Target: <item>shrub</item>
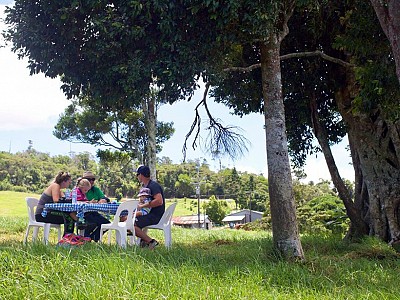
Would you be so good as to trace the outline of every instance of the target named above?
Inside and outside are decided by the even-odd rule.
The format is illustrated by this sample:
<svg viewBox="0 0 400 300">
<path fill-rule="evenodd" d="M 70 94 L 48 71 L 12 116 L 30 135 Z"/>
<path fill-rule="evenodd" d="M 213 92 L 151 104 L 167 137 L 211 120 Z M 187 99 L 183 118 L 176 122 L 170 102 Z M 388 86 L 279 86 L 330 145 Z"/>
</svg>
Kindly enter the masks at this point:
<svg viewBox="0 0 400 300">
<path fill-rule="evenodd" d="M 12 186 L 10 190 L 17 192 L 32 192 L 31 190 L 26 187 L 22 186 Z"/>
<path fill-rule="evenodd" d="M 242 229 L 251 231 L 262 230 L 268 231 L 272 230 L 271 217 L 269 216 L 267 216 L 249 223 L 244 224 L 241 226 L 239 227 Z"/>
<path fill-rule="evenodd" d="M 12 190 L 12 186 L 11 183 L 10 183 L 7 181 L 0 181 L 0 190 L 3 191 L 7 191 Z"/>
<path fill-rule="evenodd" d="M 298 218 L 300 231 L 304 233 L 319 232 L 344 233 L 348 228 L 348 217 L 347 219 L 345 208 L 342 202 L 338 197 L 331 195 L 323 195 L 310 200 L 298 209 Z"/>
</svg>

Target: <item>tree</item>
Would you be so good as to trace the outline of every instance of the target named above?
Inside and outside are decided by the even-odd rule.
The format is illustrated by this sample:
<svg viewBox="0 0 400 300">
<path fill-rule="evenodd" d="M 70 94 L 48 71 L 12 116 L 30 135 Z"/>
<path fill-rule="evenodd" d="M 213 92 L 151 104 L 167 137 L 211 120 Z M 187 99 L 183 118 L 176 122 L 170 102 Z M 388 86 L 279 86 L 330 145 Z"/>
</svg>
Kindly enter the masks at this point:
<svg viewBox="0 0 400 300">
<path fill-rule="evenodd" d="M 141 109 L 145 115 L 144 123 L 147 131 L 146 153 L 141 162 L 149 165 L 155 173 L 156 153 L 156 138 L 155 129 L 156 119 L 155 102 L 153 96 L 153 77 L 151 73 L 144 74 L 139 72 L 134 72 L 137 68 L 141 69 L 147 63 L 141 63 L 138 57 L 133 60 L 128 50 L 127 57 L 120 56 L 123 48 L 130 49 L 130 44 L 135 42 L 130 34 L 140 34 L 137 27 L 125 24 L 118 14 L 120 10 L 131 9 L 131 6 L 101 4 L 88 1 L 81 2 L 75 1 L 65 6 L 61 3 L 39 3 L 33 4 L 28 1 L 17 1 L 12 8 L 6 9 L 8 24 L 16 22 L 20 31 L 19 37 L 13 36 L 12 30 L 4 34 L 7 40 L 13 40 L 13 49 L 19 52 L 20 57 L 27 56 L 31 58 L 29 65 L 32 74 L 41 72 L 52 78 L 59 76 L 63 84 L 62 89 L 68 98 L 78 98 L 82 101 L 88 101 L 83 106 L 92 108 L 96 112 L 107 112 L 111 114 L 118 111 L 125 115 L 131 111 Z M 104 134 L 104 128 L 99 128 L 95 135 L 90 137 L 92 143 L 100 143 L 99 133 Z M 61 131 L 65 122 L 61 122 L 57 130 Z M 104 120 L 94 118 L 104 125 Z M 121 121 L 118 117 L 110 122 Z M 35 41 L 31 40 L 29 36 L 35 36 Z M 132 5 L 139 4 L 132 0 Z M 117 37 L 123 31 L 121 38 Z"/>
<path fill-rule="evenodd" d="M 111 153 L 107 150 L 102 153 L 98 166 L 98 171 L 99 179 L 96 184 L 109 196 L 133 198 L 138 194 L 140 185 L 136 178 L 136 167 L 132 166 L 132 159 L 128 153 L 119 152 Z"/>
<path fill-rule="evenodd" d="M 235 201 L 236 207 L 236 208 L 241 207 L 243 207 L 243 203 L 241 203 L 240 199 L 239 199 L 241 195 L 241 184 L 242 186 L 241 180 L 235 167 L 234 167 L 228 176 L 225 181 L 225 193 L 229 195 L 229 198 L 231 198 Z"/>
<path fill-rule="evenodd" d="M 147 109 L 144 111 L 131 109 L 127 109 L 115 111 L 105 111 L 94 105 L 89 106 L 88 99 L 85 101 L 75 102 L 67 107 L 55 127 L 54 135 L 59 139 L 74 142 L 88 143 L 93 145 L 110 147 L 118 151 L 128 153 L 133 161 L 136 159 L 143 164 L 150 164 L 151 157 L 162 150 L 161 144 L 170 138 L 174 132 L 173 123 L 157 122 L 155 117 L 150 117 Z M 152 127 L 153 122 L 156 122 L 156 128 Z M 151 143 L 155 149 L 148 148 Z M 98 152 L 101 157 L 102 153 L 100 149 Z M 157 133 L 153 138 L 153 132 Z M 156 164 L 152 162 L 153 168 Z M 107 157 L 103 153 L 103 158 Z M 154 116 L 154 112 L 150 115 Z"/>
<path fill-rule="evenodd" d="M 341 78 L 337 72 L 353 69 L 354 65 L 349 63 L 345 53 L 333 47 L 338 37 L 344 36 L 343 20 L 348 12 L 353 8 L 355 4 L 345 4 L 339 1 L 330 1 L 323 9 L 317 8 L 310 10 L 306 10 L 301 14 L 296 14 L 291 20 L 290 27 L 299 28 L 287 39 L 283 49 L 286 53 L 299 52 L 299 57 L 303 52 L 303 57 L 299 59 L 285 59 L 283 73 L 285 84 L 285 105 L 288 118 L 289 145 L 294 162 L 297 167 L 301 166 L 304 162 L 306 155 L 321 151 L 324 156 L 334 184 L 345 206 L 353 228 L 352 238 L 358 238 L 367 233 L 361 211 L 353 201 L 353 195 L 340 175 L 330 148 L 332 144 L 339 142 L 346 133 L 347 129 L 344 122 L 339 113 L 335 95 L 337 88 L 341 83 Z M 314 136 L 318 139 L 318 144 L 313 143 Z M 282 58 L 290 57 L 290 53 L 281 57 Z M 301 26 L 305 23 L 311 26 Z M 320 51 L 310 51 L 317 49 Z"/>
<path fill-rule="evenodd" d="M 42 72 L 51 77 L 62 76 L 64 92 L 71 97 L 79 95 L 87 96 L 107 111 L 139 106 L 139 99 L 143 99 L 152 84 L 159 85 L 163 99 L 172 102 L 191 96 L 200 77 L 206 82 L 212 84 L 212 76 L 223 73 L 229 56 L 235 48 L 245 45 L 260 51 L 263 99 L 266 132 L 270 202 L 273 228 L 274 245 L 286 257 L 303 259 L 303 253 L 298 233 L 288 153 L 284 109 L 281 85 L 280 46 L 288 32 L 287 23 L 293 13 L 296 0 L 272 1 L 256 5 L 251 1 L 211 1 L 183 0 L 178 2 L 162 1 L 138 1 L 124 2 L 114 1 L 112 6 L 90 1 L 74 2 L 64 6 L 60 2 L 36 3 L 21 0 L 15 2 L 14 8 L 7 9 L 6 23 L 14 25 L 7 32 L 6 39 L 13 42 L 13 51 L 19 50 L 20 56 L 29 56 L 31 73 Z M 213 153 L 219 153 L 220 147 L 226 148 L 222 138 Z"/>
<path fill-rule="evenodd" d="M 345 191 L 346 187 L 335 171 L 331 172 L 335 184 L 338 188 L 352 222 L 348 235 L 357 238 L 368 233 L 376 236 L 385 241 L 396 240 L 400 234 L 397 220 L 399 185 L 398 155 L 399 151 L 398 122 L 399 106 L 397 100 L 399 96 L 398 81 L 395 75 L 394 61 L 390 53 L 390 47 L 380 28 L 370 4 L 364 1 L 349 2 L 345 6 L 342 1 L 332 2 L 319 15 L 305 14 L 303 22 L 292 24 L 297 28 L 306 21 L 321 29 L 328 23 L 331 30 L 313 31 L 308 29 L 301 33 L 301 38 L 296 45 L 289 39 L 288 48 L 293 47 L 301 52 L 314 43 L 327 55 L 336 56 L 353 64 L 329 64 L 315 59 L 303 67 L 299 66 L 297 71 L 292 67 L 287 80 L 293 80 L 297 86 L 301 81 L 304 88 L 296 95 L 290 88 L 289 92 L 297 100 L 309 98 L 312 105 L 308 115 L 313 116 L 312 125 L 322 133 L 319 137 L 321 148 L 326 146 L 323 129 L 329 128 L 326 124 L 326 108 L 333 111 L 337 109 L 346 124 L 356 178 L 354 200 L 349 201 L 353 195 Z M 315 97 L 324 101 L 317 104 L 318 111 L 312 101 Z M 301 80 L 300 76 L 307 79 L 318 76 L 308 84 L 306 80 Z M 324 127 L 317 124 L 323 121 Z M 327 103 L 334 104 L 328 108 Z M 328 139 L 332 141 L 332 136 Z M 341 184 L 341 189 L 337 182 Z"/>
<path fill-rule="evenodd" d="M 299 218 L 301 230 L 309 232 L 321 232 L 344 233 L 347 228 L 346 219 L 346 211 L 341 200 L 337 197 L 332 195 L 322 195 L 312 199 L 299 208 Z"/>
<path fill-rule="evenodd" d="M 194 191 L 191 178 L 188 174 L 181 174 L 178 176 L 178 180 L 175 183 L 176 196 L 180 198 L 184 197 L 188 197 L 193 195 L 194 193 Z"/>
<path fill-rule="evenodd" d="M 226 201 L 217 200 L 215 196 L 214 195 L 210 197 L 209 201 L 204 204 L 204 206 L 206 213 L 211 220 L 216 224 L 222 224 L 222 219 L 226 216 L 228 208 L 227 205 Z"/>
<path fill-rule="evenodd" d="M 397 101 L 399 97 L 398 80 L 395 74 L 395 64 L 390 53 L 390 45 L 384 35 L 369 3 L 357 0 L 357 10 L 350 13 L 344 25 L 348 36 L 338 39 L 339 45 L 352 57 L 352 61 L 357 65 L 356 69 L 347 70 L 344 75 L 340 72 L 345 80 L 338 89 L 336 96 L 339 110 L 349 129 L 349 140 L 356 177 L 355 192 L 355 202 L 361 212 L 366 223 L 369 234 L 374 235 L 385 241 L 395 241 L 400 238 L 398 211 L 400 187 L 399 183 L 400 173 L 398 165 L 400 149 L 398 130 L 398 120 L 399 106 Z M 355 22 L 360 25 L 356 27 L 351 24 Z"/>
</svg>

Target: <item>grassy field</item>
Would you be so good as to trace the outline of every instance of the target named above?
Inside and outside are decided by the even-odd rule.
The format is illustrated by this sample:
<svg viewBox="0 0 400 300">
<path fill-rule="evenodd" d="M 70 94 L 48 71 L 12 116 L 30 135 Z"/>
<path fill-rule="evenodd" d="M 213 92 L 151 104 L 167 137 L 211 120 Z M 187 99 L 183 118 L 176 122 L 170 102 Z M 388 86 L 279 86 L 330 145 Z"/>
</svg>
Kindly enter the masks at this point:
<svg viewBox="0 0 400 300">
<path fill-rule="evenodd" d="M 25 199 L 27 197 L 34 197 L 39 199 L 40 195 L 36 194 L 28 193 L 13 192 L 9 191 L 0 191 L 0 216 L 16 216 L 23 217 L 27 215 L 27 211 Z M 167 199 L 167 207 L 172 201 L 177 201 L 178 203 L 174 213 L 175 216 L 181 216 L 188 215 L 197 214 L 197 199 Z M 228 206 L 232 211 L 235 207 L 235 204 L 233 200 L 227 200 Z M 201 199 L 202 203 L 207 200 Z"/>
<path fill-rule="evenodd" d="M 21 244 L 26 226 L 26 209 L 24 201 L 19 205 L 21 194 L 15 197 L 7 193 L 6 201 L 0 192 L 0 299 L 223 299 L 400 299 L 397 288 L 400 263 L 398 254 L 388 246 L 373 239 L 367 239 L 360 244 L 348 244 L 334 236 L 302 236 L 302 243 L 306 256 L 306 262 L 287 262 L 279 259 L 272 249 L 271 235 L 267 232 L 250 232 L 238 230 L 194 230 L 173 228 L 173 248 L 168 251 L 161 245 L 153 251 L 132 247 L 121 249 L 114 245 L 92 244 L 67 249 L 56 246 L 55 230 L 52 234 L 51 244 L 47 246 L 37 243 Z M 163 242 L 161 231 L 150 231 L 151 235 Z"/>
</svg>

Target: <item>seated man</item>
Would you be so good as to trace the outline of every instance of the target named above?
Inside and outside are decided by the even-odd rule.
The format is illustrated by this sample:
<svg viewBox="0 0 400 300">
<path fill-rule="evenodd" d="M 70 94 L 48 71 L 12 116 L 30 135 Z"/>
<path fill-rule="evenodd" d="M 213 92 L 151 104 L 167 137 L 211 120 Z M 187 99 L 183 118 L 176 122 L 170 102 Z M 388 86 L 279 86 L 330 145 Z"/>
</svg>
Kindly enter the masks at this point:
<svg viewBox="0 0 400 300">
<path fill-rule="evenodd" d="M 95 183 L 96 177 L 93 173 L 89 171 L 85 171 L 83 174 L 82 179 L 87 179 L 91 183 L 91 187 L 87 193 L 86 192 L 86 197 L 89 201 L 94 202 L 93 200 L 97 201 L 99 203 L 105 203 L 110 202 L 110 199 L 104 195 L 104 194 L 99 187 L 95 186 Z"/>
<path fill-rule="evenodd" d="M 138 180 L 142 183 L 143 187 L 150 189 L 151 193 L 151 201 L 144 204 L 138 205 L 138 209 L 145 208 L 151 208 L 148 214 L 139 216 L 137 216 L 135 223 L 135 235 L 141 239 L 141 247 L 148 247 L 152 250 L 159 244 L 156 240 L 149 237 L 142 229 L 147 226 L 154 225 L 158 223 L 162 217 L 165 211 L 165 204 L 163 190 L 160 184 L 150 178 L 150 170 L 148 166 L 140 166 L 137 170 L 137 176 Z"/>
</svg>

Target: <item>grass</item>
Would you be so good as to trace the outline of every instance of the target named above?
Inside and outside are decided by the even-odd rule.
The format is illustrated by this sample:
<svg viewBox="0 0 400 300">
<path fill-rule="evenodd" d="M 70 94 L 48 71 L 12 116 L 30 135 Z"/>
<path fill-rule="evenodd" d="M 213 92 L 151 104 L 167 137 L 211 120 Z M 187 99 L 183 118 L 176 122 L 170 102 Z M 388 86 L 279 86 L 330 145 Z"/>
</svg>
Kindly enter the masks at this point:
<svg viewBox="0 0 400 300">
<path fill-rule="evenodd" d="M 26 216 L 26 211 L 27 211 L 25 199 L 27 197 L 34 197 L 38 199 L 40 198 L 40 195 L 31 193 L 26 193 L 7 191 L 0 191 L 0 206 L 1 216 Z M 179 216 L 197 214 L 197 199 L 167 199 L 167 206 L 174 201 L 178 202 L 174 215 Z M 234 200 L 226 200 L 230 209 L 234 209 L 235 205 Z M 201 199 L 201 203 L 204 203 L 205 199 Z"/>
<path fill-rule="evenodd" d="M 0 216 L 7 216 L 11 217 L 15 216 L 22 217 L 27 217 L 27 208 L 25 200 L 26 197 L 35 197 L 39 199 L 40 195 L 35 194 L 31 193 L 26 193 L 7 191 L 0 191 Z"/>
<path fill-rule="evenodd" d="M 173 248 L 168 251 L 162 245 L 154 251 L 132 247 L 123 250 L 114 245 L 97 244 L 93 243 L 77 248 L 66 249 L 55 246 L 55 231 L 52 231 L 52 244 L 46 247 L 40 243 L 29 243 L 26 247 L 21 243 L 26 226 L 26 218 L 21 216 L 6 216 L 0 210 L 0 299 L 182 299 L 381 299 L 400 299 L 397 288 L 400 263 L 398 254 L 387 245 L 371 238 L 366 239 L 360 244 L 350 244 L 343 242 L 339 236 L 302 236 L 302 244 L 307 258 L 305 262 L 289 262 L 280 260 L 273 250 L 271 234 L 267 232 L 251 232 L 239 230 L 196 230 L 173 228 Z M 154 230 L 149 233 L 153 236 L 163 242 L 162 232 Z"/>
</svg>

